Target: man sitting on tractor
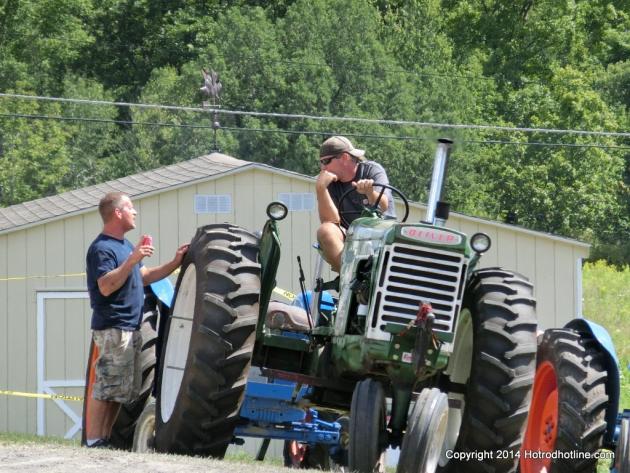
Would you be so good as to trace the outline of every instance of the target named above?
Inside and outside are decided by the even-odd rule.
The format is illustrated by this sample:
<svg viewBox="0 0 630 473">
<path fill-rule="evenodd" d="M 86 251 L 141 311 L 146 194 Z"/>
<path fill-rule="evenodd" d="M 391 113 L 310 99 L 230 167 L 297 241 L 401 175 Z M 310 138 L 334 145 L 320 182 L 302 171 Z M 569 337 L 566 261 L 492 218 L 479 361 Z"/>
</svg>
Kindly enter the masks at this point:
<svg viewBox="0 0 630 473">
<path fill-rule="evenodd" d="M 325 260 L 330 264 L 333 271 L 339 272 L 341 264 L 341 257 L 347 226 L 355 219 L 359 217 L 366 206 L 376 204 L 382 189 L 378 184 L 385 185 L 389 184 L 386 172 L 380 164 L 365 159 L 365 151 L 354 147 L 348 138 L 341 136 L 333 136 L 322 143 L 319 156 L 320 170 L 316 183 L 319 216 L 321 224 L 317 232 L 317 238 Z M 395 217 L 395 211 L 391 192 L 387 188 L 378 202 L 379 209 L 388 217 Z M 350 189 L 357 190 L 345 197 L 341 210 L 339 204 L 341 197 Z"/>
</svg>

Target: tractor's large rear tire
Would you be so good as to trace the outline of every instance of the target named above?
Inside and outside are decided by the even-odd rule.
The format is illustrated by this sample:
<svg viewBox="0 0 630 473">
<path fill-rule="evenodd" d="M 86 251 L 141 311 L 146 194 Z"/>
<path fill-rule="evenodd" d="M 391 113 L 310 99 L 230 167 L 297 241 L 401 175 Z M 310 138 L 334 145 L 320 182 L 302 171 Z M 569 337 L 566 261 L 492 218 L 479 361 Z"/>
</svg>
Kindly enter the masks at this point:
<svg viewBox="0 0 630 473">
<path fill-rule="evenodd" d="M 353 394 L 351 405 L 348 453 L 348 467 L 351 472 L 366 473 L 380 472 L 385 470 L 385 450 L 387 446 L 386 413 L 386 407 L 384 391 L 382 386 L 379 382 L 368 378 L 356 384 Z"/>
<path fill-rule="evenodd" d="M 571 452 L 589 453 L 593 454 L 602 447 L 606 427 L 605 412 L 608 405 L 608 398 L 605 387 L 607 379 L 604 356 L 592 337 L 567 329 L 552 329 L 546 331 L 538 350 L 537 370 L 531 407 L 520 463 L 522 473 L 585 473 L 596 472 L 597 459 L 571 458 Z M 530 452 L 556 452 L 567 452 L 567 457 L 551 458 L 531 458 Z"/>
<path fill-rule="evenodd" d="M 522 434 L 525 428 L 535 371 L 536 341 L 537 326 L 532 284 L 522 275 L 499 268 L 487 268 L 476 272 L 467 288 L 462 311 L 472 318 L 472 359 L 470 375 L 464 391 L 464 409 L 455 449 L 459 452 L 487 452 L 493 457 L 478 461 L 449 461 L 442 471 L 453 471 L 506 473 L 517 471 Z"/>
<path fill-rule="evenodd" d="M 153 293 L 149 291 L 145 295 L 145 299 L 143 311 L 143 321 L 140 329 L 142 336 L 141 364 L 142 368 L 142 386 L 138 399 L 130 403 L 122 405 L 113 427 L 110 443 L 115 448 L 126 450 L 132 450 L 134 431 L 136 422 L 143 410 L 146 403 L 152 392 L 155 371 L 156 359 L 155 349 L 157 336 L 156 327 L 158 320 L 158 316 L 161 305 Z M 82 445 L 86 444 L 86 434 L 88 424 L 91 420 L 88 414 L 88 407 L 92 399 L 92 390 L 95 379 L 94 374 L 95 364 L 98 358 L 98 350 L 92 340 L 89 352 L 89 359 L 86 374 L 86 385 L 84 395 L 84 400 L 82 426 Z"/>
<path fill-rule="evenodd" d="M 259 248 L 257 237 L 240 228 L 229 224 L 215 224 L 200 228 L 192 241 L 182 266 L 177 284 L 173 312 L 165 332 L 161 356 L 159 386 L 157 397 L 155 446 L 158 451 L 219 457 L 223 457 L 237 425 L 254 347 L 260 292 L 260 267 L 257 261 Z"/>
</svg>

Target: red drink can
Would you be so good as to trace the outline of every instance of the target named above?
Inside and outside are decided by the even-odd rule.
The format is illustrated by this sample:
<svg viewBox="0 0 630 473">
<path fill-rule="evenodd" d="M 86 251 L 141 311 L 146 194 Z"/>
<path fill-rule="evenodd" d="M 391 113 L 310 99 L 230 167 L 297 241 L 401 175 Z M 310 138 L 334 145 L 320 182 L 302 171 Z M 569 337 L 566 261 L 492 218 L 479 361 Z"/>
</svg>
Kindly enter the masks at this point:
<svg viewBox="0 0 630 473">
<path fill-rule="evenodd" d="M 142 244 L 148 246 L 152 246 L 153 242 L 152 236 L 148 235 L 145 235 L 143 239 Z"/>
</svg>

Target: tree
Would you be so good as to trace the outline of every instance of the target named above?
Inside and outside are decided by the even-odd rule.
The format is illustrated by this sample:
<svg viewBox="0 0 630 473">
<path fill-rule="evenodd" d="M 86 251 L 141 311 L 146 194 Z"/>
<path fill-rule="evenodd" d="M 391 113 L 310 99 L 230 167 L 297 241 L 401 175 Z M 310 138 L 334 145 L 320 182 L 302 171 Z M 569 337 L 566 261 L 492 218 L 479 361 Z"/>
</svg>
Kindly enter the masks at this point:
<svg viewBox="0 0 630 473">
<path fill-rule="evenodd" d="M 606 138 L 571 135 L 567 136 L 540 134 L 515 139 L 524 143 L 522 147 L 502 151 L 494 156 L 485 156 L 480 172 L 493 176 L 501 176 L 500 180 L 495 178 L 490 190 L 496 197 L 496 204 L 490 212 L 498 215 L 501 210 L 513 210 L 519 214 L 519 223 L 536 229 L 593 240 L 618 223 L 610 220 L 610 215 L 619 215 L 620 208 L 618 198 L 619 178 L 623 169 L 623 159 L 618 151 L 598 148 L 598 145 L 614 145 L 614 141 Z M 553 127 L 569 129 L 616 129 L 615 117 L 600 96 L 589 88 L 589 78 L 582 72 L 569 67 L 557 69 L 549 87 L 533 84 L 511 95 L 508 105 L 510 116 L 516 123 L 527 123 L 537 127 Z M 568 146 L 527 145 L 527 141 L 552 144 L 564 141 Z"/>
<path fill-rule="evenodd" d="M 59 115 L 60 109 L 59 104 L 2 100 L 0 104 L 0 114 L 7 116 L 0 123 L 0 191 L 0 204 L 5 206 L 45 196 L 53 195 L 66 190 L 62 183 L 70 171 L 70 160 L 66 146 L 67 133 L 58 122 L 46 120 L 31 120 L 24 118 L 15 118 L 11 116 L 16 114 L 41 115 Z"/>
<path fill-rule="evenodd" d="M 256 0 L 213 1 L 79 0 L 5 0 L 0 3 L 0 91 L 159 104 L 200 106 L 201 68 L 217 70 L 223 85 L 221 108 L 242 113 L 219 113 L 218 147 L 227 154 L 313 175 L 317 173 L 317 150 L 324 137 L 344 133 L 386 167 L 392 183 L 417 200 L 426 200 L 436 138 L 455 139 L 446 195 L 454 210 L 497 219 L 509 211 L 517 211 L 524 226 L 618 246 L 630 227 L 630 157 L 625 139 L 584 135 L 515 133 L 480 127 L 467 129 L 420 125 L 387 125 L 378 119 L 439 123 L 587 130 L 627 130 L 630 126 L 630 17 L 628 0 L 580 0 L 568 3 L 553 0 L 505 2 L 498 0 L 289 0 L 267 3 Z M 0 98 L 0 168 L 1 202 L 6 205 L 188 159 L 210 152 L 214 146 L 211 114 L 125 106 L 82 105 Z M 364 118 L 362 122 L 343 120 L 348 117 Z"/>
</svg>

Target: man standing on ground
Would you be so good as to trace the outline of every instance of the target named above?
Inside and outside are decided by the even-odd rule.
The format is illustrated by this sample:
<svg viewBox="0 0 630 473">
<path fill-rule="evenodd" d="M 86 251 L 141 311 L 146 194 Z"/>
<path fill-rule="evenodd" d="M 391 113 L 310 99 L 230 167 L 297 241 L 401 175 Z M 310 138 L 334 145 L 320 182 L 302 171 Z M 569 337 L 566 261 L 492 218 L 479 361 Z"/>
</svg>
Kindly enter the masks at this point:
<svg viewBox="0 0 630 473">
<path fill-rule="evenodd" d="M 374 204 L 382 190 L 380 186 L 372 187 L 376 184 L 389 185 L 386 173 L 382 166 L 375 162 L 365 160 L 365 151 L 354 147 L 350 140 L 342 136 L 333 136 L 322 143 L 320 150 L 320 173 L 317 178 L 316 187 L 319 214 L 321 224 L 316 234 L 325 260 L 330 264 L 333 271 L 339 272 L 341 263 L 341 254 L 345 238 L 345 229 L 340 218 L 340 211 L 348 224 L 361 215 L 363 207 Z M 380 210 L 388 217 L 395 217 L 395 212 L 391 192 L 387 189 L 383 194 L 379 203 Z M 355 188 L 356 192 L 350 193 L 343 202 L 343 208 L 339 209 L 340 198 L 347 190 Z"/>
<path fill-rule="evenodd" d="M 103 221 L 103 230 L 90 246 L 86 256 L 88 290 L 93 311 L 91 324 L 94 342 L 99 354 L 95 369 L 96 378 L 93 387 L 93 397 L 88 404 L 86 438 L 88 447 L 106 447 L 121 405 L 137 399 L 141 388 L 142 376 L 139 357 L 142 345 L 142 337 L 139 331 L 143 316 L 144 286 L 167 276 L 180 265 L 189 245 L 184 245 L 177 249 L 174 259 L 158 267 L 148 268 L 141 263 L 144 258 L 153 254 L 153 247 L 140 241 L 135 247 L 124 237 L 125 233 L 135 228 L 136 211 L 129 197 L 121 192 L 113 192 L 105 195 L 99 202 L 99 212 Z"/>
</svg>

